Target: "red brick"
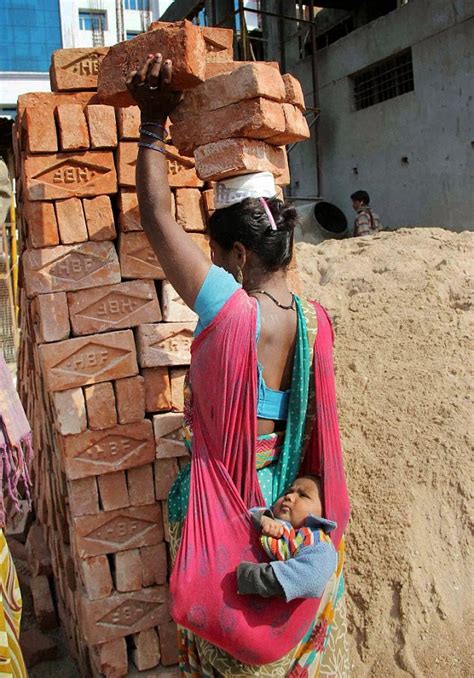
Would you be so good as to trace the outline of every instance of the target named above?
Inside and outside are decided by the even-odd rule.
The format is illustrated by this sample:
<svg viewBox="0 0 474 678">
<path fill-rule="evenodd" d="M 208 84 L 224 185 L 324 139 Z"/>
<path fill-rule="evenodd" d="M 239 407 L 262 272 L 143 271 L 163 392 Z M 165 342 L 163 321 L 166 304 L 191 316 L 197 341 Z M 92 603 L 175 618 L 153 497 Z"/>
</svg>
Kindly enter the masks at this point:
<svg viewBox="0 0 474 678">
<path fill-rule="evenodd" d="M 141 506 L 155 503 L 154 487 L 153 468 L 151 464 L 127 470 L 127 480 L 130 502 L 130 506 Z"/>
<path fill-rule="evenodd" d="M 176 221 L 187 231 L 196 231 L 201 232 L 205 231 L 205 218 L 201 196 L 199 189 L 185 188 L 178 188 L 176 191 Z"/>
<path fill-rule="evenodd" d="M 158 630 L 160 642 L 161 654 L 161 661 L 164 666 L 169 666 L 178 663 L 178 643 L 177 626 L 173 621 L 167 623 L 158 625 Z"/>
<path fill-rule="evenodd" d="M 138 549 L 130 549 L 132 550 L 122 551 L 115 554 L 115 578 L 116 588 L 118 592 L 133 591 L 139 591 L 142 587 L 142 573 L 140 556 Z"/>
<path fill-rule="evenodd" d="M 17 119 L 22 120 L 25 111 L 28 106 L 35 108 L 39 106 L 48 106 L 54 110 L 59 105 L 66 103 L 79 103 L 83 106 L 93 102 L 97 95 L 93 92 L 71 92 L 67 93 L 45 92 L 34 92 L 21 95 L 18 97 L 17 106 Z"/>
<path fill-rule="evenodd" d="M 99 673 L 107 678 L 122 678 L 128 674 L 128 662 L 127 647 L 125 638 L 118 638 L 118 639 L 104 643 L 91 648 L 91 657 L 93 662 Z"/>
<path fill-rule="evenodd" d="M 37 341 L 41 343 L 45 342 L 58 341 L 69 337 L 70 331 L 69 312 L 68 314 L 67 300 L 65 292 L 59 292 L 55 293 L 40 295 L 36 299 L 38 320 L 36 328 L 36 333 Z"/>
<path fill-rule="evenodd" d="M 245 65 L 250 65 L 255 63 L 255 61 L 227 61 L 223 62 L 209 61 L 206 63 L 205 74 L 205 79 L 207 80 L 223 74 L 229 74 Z M 279 62 L 273 61 L 268 62 L 260 62 L 277 70 L 280 75 L 280 66 Z"/>
<path fill-rule="evenodd" d="M 34 613 L 40 629 L 44 631 L 56 628 L 58 624 L 55 610 L 48 579 L 45 575 L 39 575 L 31 578 L 31 592 L 33 600 L 33 605 Z"/>
<path fill-rule="evenodd" d="M 112 592 L 113 584 L 109 563 L 106 554 L 79 560 L 83 583 L 86 589 L 87 597 L 91 600 L 96 600 L 109 597 Z"/>
<path fill-rule="evenodd" d="M 119 222 L 121 232 L 134 231 L 142 231 L 137 196 L 134 190 L 123 189 L 119 191 L 118 199 L 119 201 Z"/>
<path fill-rule="evenodd" d="M 166 544 L 162 542 L 156 545 L 143 547 L 140 550 L 140 555 L 142 567 L 143 586 L 150 586 L 156 584 L 160 585 L 166 583 L 168 574 L 167 553 Z"/>
<path fill-rule="evenodd" d="M 86 642 L 96 644 L 134 633 L 169 621 L 168 592 L 165 586 L 159 587 L 149 587 L 136 592 L 116 593 L 106 599 L 95 601 L 89 601 L 83 594 L 79 599 L 80 612 L 83 623 L 83 630 Z"/>
<path fill-rule="evenodd" d="M 171 130 L 174 145 L 185 155 L 189 154 L 197 147 L 233 137 L 239 137 L 255 139 L 267 139 L 285 131 L 285 119 L 282 104 L 262 98 L 246 100 L 215 110 L 200 114 L 172 125 Z"/>
<path fill-rule="evenodd" d="M 285 129 L 284 133 L 276 135 L 268 140 L 270 144 L 279 146 L 298 142 L 306 139 L 310 137 L 310 133 L 308 125 L 304 116 L 300 109 L 296 106 L 284 103 L 282 106 L 285 118 Z"/>
<path fill-rule="evenodd" d="M 145 391 L 145 406 L 146 412 L 158 412 L 171 409 L 171 389 L 168 369 L 165 367 L 161 368 L 155 368 L 143 369 L 141 373 L 144 379 Z"/>
<path fill-rule="evenodd" d="M 85 402 L 83 392 L 81 388 L 72 389 L 52 394 L 52 398 L 55 416 L 54 421 L 56 427 L 59 433 L 64 436 L 71 435 L 75 435 L 84 432 L 87 427 L 87 422 Z"/>
<path fill-rule="evenodd" d="M 90 144 L 88 128 L 83 108 L 80 104 L 62 104 L 57 107 L 56 112 L 59 130 L 60 144 L 62 151 L 88 150 Z"/>
<path fill-rule="evenodd" d="M 136 165 L 137 161 L 138 147 L 136 142 L 122 141 L 118 144 L 117 161 L 117 170 L 119 187 L 136 187 Z"/>
<path fill-rule="evenodd" d="M 282 148 L 272 146 L 262 141 L 239 138 L 237 139 L 227 139 L 199 147 L 195 151 L 196 169 L 200 177 L 205 181 L 213 180 L 217 181 L 226 177 L 242 174 L 264 171 L 269 171 L 274 175 L 278 183 L 280 178 L 287 179 L 287 165 L 286 154 Z"/>
<path fill-rule="evenodd" d="M 139 131 L 141 115 L 138 106 L 131 106 L 126 108 L 118 108 L 116 109 L 119 138 L 122 140 L 139 140 Z"/>
<path fill-rule="evenodd" d="M 98 196 L 93 199 L 83 199 L 83 207 L 87 225 L 87 229 L 90 240 L 95 241 L 113 240 L 116 236 L 116 231 L 114 221 L 114 217 L 109 196 Z"/>
<path fill-rule="evenodd" d="M 43 155 L 25 156 L 23 164 L 23 186 L 25 190 L 25 196 L 30 200 L 38 200 L 65 199 L 71 197 L 84 197 L 115 193 L 117 189 L 117 182 L 113 154 L 107 151 L 93 151 L 80 153 L 62 153 Z"/>
<path fill-rule="evenodd" d="M 172 368 L 170 371 L 170 375 L 172 398 L 172 409 L 177 412 L 183 412 L 184 408 L 184 385 L 186 376 L 188 372 L 188 368 Z"/>
<path fill-rule="evenodd" d="M 86 107 L 86 115 L 89 128 L 90 140 L 91 148 L 95 149 L 106 148 L 115 148 L 118 142 L 117 137 L 116 121 L 115 116 L 115 110 L 112 106 L 96 105 L 90 105 Z"/>
<path fill-rule="evenodd" d="M 161 321 L 161 313 L 155 287 L 152 281 L 140 280 L 135 280 L 111 286 L 105 286 L 89 290 L 69 293 L 67 297 L 73 330 L 75 334 L 80 335 L 131 327 L 144 323 Z"/>
<path fill-rule="evenodd" d="M 82 478 L 75 480 L 68 481 L 68 497 L 71 514 L 73 516 L 89 515 L 99 513 L 99 507 L 98 492 L 96 476 L 86 478 Z"/>
<path fill-rule="evenodd" d="M 23 117 L 23 126 L 26 130 L 29 153 L 49 153 L 58 151 L 58 144 L 55 119 L 53 109 L 48 106 L 42 106 L 34 107 L 28 106 Z"/>
<path fill-rule="evenodd" d="M 178 465 L 176 459 L 161 459 L 156 461 L 154 465 L 155 469 L 155 495 L 157 500 L 167 500 L 169 491 L 179 471 Z"/>
<path fill-rule="evenodd" d="M 285 87 L 282 77 L 275 72 L 275 68 L 263 62 L 245 63 L 239 68 L 227 73 L 209 79 L 187 92 L 182 103 L 172 112 L 171 119 L 172 123 L 184 121 L 191 116 L 202 116 L 205 112 L 214 111 L 245 100 L 254 99 L 261 97 L 279 102 L 284 101 L 286 94 Z M 191 126 L 191 135 L 194 135 L 194 130 Z"/>
<path fill-rule="evenodd" d="M 100 335 L 94 335 L 40 346 L 39 348 L 43 377 L 46 383 L 46 387 L 51 391 L 66 390 L 73 387 L 93 384 L 134 375 L 138 372 L 133 334 L 130 330 L 126 330 Z"/>
<path fill-rule="evenodd" d="M 104 511 L 112 511 L 116 509 L 127 508 L 130 504 L 126 479 L 124 470 L 119 472 L 101 475 L 97 477 L 97 481 L 99 490 L 100 501 Z"/>
<path fill-rule="evenodd" d="M 25 547 L 26 555 L 29 567 L 30 573 L 33 577 L 40 575 L 51 576 L 52 572 L 51 555 L 47 545 L 44 539 L 42 526 L 35 522 L 30 528 L 26 541 Z"/>
<path fill-rule="evenodd" d="M 168 500 L 162 500 L 161 503 L 163 517 L 164 539 L 166 543 L 170 543 L 170 536 L 169 513 Z M 178 465 L 180 466 L 181 457 L 178 461 Z M 181 471 L 181 466 L 180 469 Z"/>
<path fill-rule="evenodd" d="M 56 202 L 56 212 L 58 224 L 61 243 L 65 245 L 83 242 L 88 240 L 88 234 L 81 200 L 77 198 L 70 198 L 70 199 Z"/>
<path fill-rule="evenodd" d="M 219 28 L 215 27 L 200 27 L 201 31 L 203 35 L 206 49 L 206 62 L 228 62 L 233 60 L 233 41 L 234 33 L 232 29 Z"/>
<path fill-rule="evenodd" d="M 204 40 L 200 29 L 187 21 L 173 24 L 161 25 L 155 30 L 144 33 L 138 36 L 133 40 L 123 42 L 111 47 L 101 66 L 98 84 L 98 93 L 102 102 L 118 106 L 129 106 L 135 103 L 127 91 L 126 80 L 129 72 L 137 68 L 150 53 L 161 52 L 173 61 L 173 76 L 172 85 L 178 90 L 190 89 L 205 78 L 205 59 L 206 49 Z"/>
<path fill-rule="evenodd" d="M 153 628 L 152 628 L 141 631 L 133 636 L 133 641 L 135 646 L 132 652 L 132 660 L 138 670 L 142 671 L 150 669 L 156 666 L 160 660 L 160 648 L 157 631 Z"/>
<path fill-rule="evenodd" d="M 194 323 L 161 323 L 152 325 L 146 324 L 138 327 L 136 335 L 139 361 L 141 367 L 151 367 L 180 366 L 190 364 L 190 351 L 193 338 Z"/>
<path fill-rule="evenodd" d="M 97 80 L 99 69 L 101 62 L 108 51 L 106 47 L 89 47 L 85 48 L 62 49 L 54 51 L 51 58 L 50 79 L 51 77 L 51 87 L 54 92 L 66 90 L 93 90 L 97 88 Z"/>
<path fill-rule="evenodd" d="M 156 444 L 156 459 L 171 458 L 187 455 L 187 451 L 183 441 L 183 415 L 180 413 L 166 413 L 153 416 L 153 420 L 154 432 Z"/>
<path fill-rule="evenodd" d="M 202 192 L 202 198 L 205 214 L 208 220 L 215 210 L 215 203 L 214 190 L 210 189 Z"/>
<path fill-rule="evenodd" d="M 103 430 L 117 425 L 117 416 L 114 391 L 112 383 L 108 382 L 87 386 L 84 390 L 89 428 L 92 430 Z"/>
<path fill-rule="evenodd" d="M 290 74 L 283 74 L 283 78 L 285 89 L 285 102 L 299 107 L 301 111 L 305 111 L 305 105 L 304 96 L 301 85 L 298 79 Z"/>
<path fill-rule="evenodd" d="M 161 297 L 161 304 L 163 315 L 163 320 L 167 322 L 197 322 L 197 316 L 184 302 L 172 286 L 167 280 L 164 280 L 162 284 Z"/>
<path fill-rule="evenodd" d="M 71 479 L 83 478 L 88 476 L 114 472 L 143 465 L 152 462 L 155 456 L 155 447 L 151 421 L 145 420 L 134 424 L 119 425 L 106 431 L 88 431 L 76 436 L 70 436 L 61 440 L 61 447 L 64 455 L 63 462 L 66 476 Z"/>
<path fill-rule="evenodd" d="M 88 242 L 72 246 L 64 246 L 26 251 L 23 255 L 23 262 L 26 290 L 29 297 L 45 293 L 85 289 L 97 286 L 114 284 L 120 282 L 120 270 L 116 252 L 112 243 L 92 243 Z"/>
<path fill-rule="evenodd" d="M 119 424 L 123 424 L 137 422 L 143 420 L 145 415 L 145 393 L 144 380 L 142 376 L 137 376 L 119 380 L 115 382 L 116 405 Z"/>
<path fill-rule="evenodd" d="M 185 156 L 180 153 L 176 147 L 168 144 L 166 148 L 168 171 L 168 180 L 171 188 L 188 187 L 200 187 L 204 184 L 198 177 L 196 173 L 194 159 Z"/>
<path fill-rule="evenodd" d="M 27 668 L 33 668 L 37 663 L 53 660 L 57 657 L 57 648 L 56 644 L 52 638 L 39 632 L 38 630 L 33 628 L 21 631 L 20 644 L 24 660 Z"/>
<path fill-rule="evenodd" d="M 28 227 L 28 241 L 30 246 L 34 248 L 38 248 L 59 245 L 59 234 L 55 212 L 53 203 L 45 202 L 33 202 L 26 200 L 24 203 L 24 214 Z"/>
<path fill-rule="evenodd" d="M 128 233 L 122 233 L 119 242 L 119 253 L 120 265 L 123 278 L 140 278 L 161 280 L 166 277 L 146 235 L 144 232 L 130 232 Z"/>
<path fill-rule="evenodd" d="M 85 557 L 117 552 L 126 549 L 135 548 L 157 544 L 163 540 L 163 530 L 160 504 L 149 506 L 133 507 L 103 512 L 93 516 L 81 516 L 73 519 L 73 534 L 76 548 L 80 557 Z"/>
</svg>

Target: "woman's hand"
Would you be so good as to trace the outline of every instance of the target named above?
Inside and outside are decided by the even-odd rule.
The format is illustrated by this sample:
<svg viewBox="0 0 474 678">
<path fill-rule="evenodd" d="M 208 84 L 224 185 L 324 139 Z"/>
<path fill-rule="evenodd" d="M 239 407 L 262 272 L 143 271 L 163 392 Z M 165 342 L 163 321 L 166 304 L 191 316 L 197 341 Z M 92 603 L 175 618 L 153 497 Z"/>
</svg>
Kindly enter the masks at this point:
<svg viewBox="0 0 474 678">
<path fill-rule="evenodd" d="M 126 83 L 129 92 L 141 110 L 143 121 L 164 121 L 182 99 L 182 93 L 171 91 L 172 67 L 171 59 L 163 60 L 161 53 L 149 54 L 146 60 L 139 69 L 130 73 Z"/>
</svg>

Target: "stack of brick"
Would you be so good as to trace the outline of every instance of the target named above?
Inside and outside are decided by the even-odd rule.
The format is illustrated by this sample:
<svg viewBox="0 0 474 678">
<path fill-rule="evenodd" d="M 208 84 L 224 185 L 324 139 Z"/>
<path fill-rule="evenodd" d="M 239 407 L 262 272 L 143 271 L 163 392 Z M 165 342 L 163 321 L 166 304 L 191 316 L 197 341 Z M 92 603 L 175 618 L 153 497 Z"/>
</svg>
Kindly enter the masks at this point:
<svg viewBox="0 0 474 678">
<path fill-rule="evenodd" d="M 180 468 L 189 461 L 179 436 L 183 407 L 183 385 L 196 318 L 170 285 L 140 225 L 135 184 L 139 112 L 127 99 L 122 79 L 110 77 L 110 72 L 127 72 L 146 53 L 166 45 L 186 86 L 195 86 L 174 120 L 173 145 L 168 145 L 168 171 L 177 221 L 206 252 L 205 223 L 213 208 L 211 184 L 205 182 L 227 175 L 236 158 L 252 157 L 253 169 L 271 169 L 283 185 L 288 179 L 283 143 L 293 138 L 285 117 L 289 86 L 273 65 L 242 65 L 232 62 L 232 31 L 199 28 L 188 23 L 170 24 L 111 49 L 66 49 L 53 54 L 51 73 L 52 93 L 21 95 L 14 135 L 20 227 L 22 235 L 21 340 L 18 387 L 34 434 L 35 459 L 33 467 L 35 520 L 31 561 L 38 583 L 38 610 L 43 599 L 45 625 L 58 614 L 83 675 L 168 675 L 177 661 L 176 630 L 169 614 L 167 582 L 169 565 L 166 495 Z M 186 106 L 194 110 L 216 92 L 223 92 L 218 106 L 205 104 L 206 117 L 241 106 L 243 123 L 220 136 L 203 137 L 198 134 L 200 114 L 193 117 L 193 138 L 187 138 L 181 122 Z M 198 177 L 192 153 L 207 157 L 211 143 L 223 145 L 219 171 L 205 172 L 203 161 Z M 101 62 L 110 92 L 96 93 L 98 67 Z M 268 68 L 280 84 L 270 97 Z M 260 112 L 259 124 L 248 125 L 249 110 Z M 239 99 L 230 101 L 228 92 L 240 82 Z M 50 565 L 46 566 L 45 548 L 50 551 Z"/>
</svg>

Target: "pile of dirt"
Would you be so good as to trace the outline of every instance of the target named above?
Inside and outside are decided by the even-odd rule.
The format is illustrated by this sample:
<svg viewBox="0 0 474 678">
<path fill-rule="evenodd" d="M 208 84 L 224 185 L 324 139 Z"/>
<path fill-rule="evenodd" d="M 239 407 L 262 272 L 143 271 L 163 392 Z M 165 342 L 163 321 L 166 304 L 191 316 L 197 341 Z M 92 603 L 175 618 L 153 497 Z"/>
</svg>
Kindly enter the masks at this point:
<svg viewBox="0 0 474 678">
<path fill-rule="evenodd" d="M 468 322 L 472 319 L 469 291 L 474 257 L 474 232 L 455 233 L 439 229 L 404 229 L 365 238 L 326 242 L 316 246 L 303 243 L 296 246 L 305 296 L 318 299 L 331 313 L 336 331 L 336 361 L 339 411 L 352 506 L 352 518 L 347 537 L 348 616 L 351 647 L 352 674 L 355 678 L 405 676 L 455 677 L 473 675 L 468 616 L 471 612 L 473 559 L 468 505 L 471 495 L 472 446 L 468 438 L 470 429 L 469 368 L 473 364 L 469 346 Z"/>
</svg>

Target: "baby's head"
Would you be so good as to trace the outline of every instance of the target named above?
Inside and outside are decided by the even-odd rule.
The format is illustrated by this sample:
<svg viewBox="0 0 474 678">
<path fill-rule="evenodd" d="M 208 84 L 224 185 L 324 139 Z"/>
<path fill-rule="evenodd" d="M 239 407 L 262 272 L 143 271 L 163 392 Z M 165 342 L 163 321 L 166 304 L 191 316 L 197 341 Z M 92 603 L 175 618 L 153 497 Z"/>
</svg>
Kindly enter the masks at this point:
<svg viewBox="0 0 474 678">
<path fill-rule="evenodd" d="M 322 512 L 321 489 L 321 482 L 319 477 L 307 475 L 297 478 L 290 487 L 275 503 L 273 507 L 273 512 L 276 518 L 289 522 L 295 529 L 303 526 L 306 518 L 311 514 L 315 516 L 321 516 Z"/>
</svg>

